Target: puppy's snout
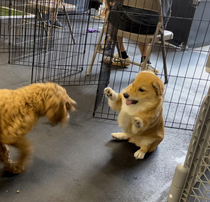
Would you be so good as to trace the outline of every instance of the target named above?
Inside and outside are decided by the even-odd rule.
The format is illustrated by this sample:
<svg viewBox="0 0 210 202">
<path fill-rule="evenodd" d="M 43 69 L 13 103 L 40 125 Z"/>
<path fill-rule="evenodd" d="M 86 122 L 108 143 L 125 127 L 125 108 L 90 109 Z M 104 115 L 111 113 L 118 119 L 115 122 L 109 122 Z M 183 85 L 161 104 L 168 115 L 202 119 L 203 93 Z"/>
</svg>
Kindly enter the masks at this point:
<svg viewBox="0 0 210 202">
<path fill-rule="evenodd" d="M 123 95 L 126 99 L 129 98 L 129 94 L 128 93 L 124 93 Z"/>
</svg>

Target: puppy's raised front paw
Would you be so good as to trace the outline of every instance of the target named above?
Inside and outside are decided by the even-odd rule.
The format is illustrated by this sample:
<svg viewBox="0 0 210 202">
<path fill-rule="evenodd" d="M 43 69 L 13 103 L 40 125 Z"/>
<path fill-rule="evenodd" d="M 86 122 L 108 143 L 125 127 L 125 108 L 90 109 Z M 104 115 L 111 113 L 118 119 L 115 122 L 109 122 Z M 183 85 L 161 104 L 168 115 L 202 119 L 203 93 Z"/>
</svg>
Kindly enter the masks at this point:
<svg viewBox="0 0 210 202">
<path fill-rule="evenodd" d="M 143 151 L 138 150 L 134 153 L 134 157 L 137 159 L 144 159 L 145 153 L 141 152 Z"/>
<path fill-rule="evenodd" d="M 115 101 L 116 101 L 118 97 L 116 92 L 109 87 L 108 87 L 104 89 L 104 93 L 110 100 Z"/>
<path fill-rule="evenodd" d="M 132 123 L 133 125 L 134 123 L 135 127 L 139 128 L 143 127 L 143 120 L 141 118 L 137 117 L 133 117 L 132 119 Z"/>
</svg>

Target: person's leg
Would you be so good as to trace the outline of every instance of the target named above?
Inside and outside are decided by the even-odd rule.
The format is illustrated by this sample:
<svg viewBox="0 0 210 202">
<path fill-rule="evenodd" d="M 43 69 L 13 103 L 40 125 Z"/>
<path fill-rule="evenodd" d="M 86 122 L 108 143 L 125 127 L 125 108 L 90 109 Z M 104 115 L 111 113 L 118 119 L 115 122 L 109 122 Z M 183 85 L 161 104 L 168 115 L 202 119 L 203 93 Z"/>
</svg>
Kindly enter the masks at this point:
<svg viewBox="0 0 210 202">
<path fill-rule="evenodd" d="M 149 49 L 149 46 L 151 45 L 147 44 L 138 43 L 139 48 L 142 56 L 146 56 Z"/>
<path fill-rule="evenodd" d="M 57 15 L 54 13 L 49 13 L 45 12 L 43 15 L 43 20 L 47 21 L 46 22 L 46 24 L 49 28 L 51 25 L 51 19 L 56 19 L 52 21 L 54 21 L 54 22 L 53 26 L 57 28 L 61 28 L 64 29 L 67 27 L 60 22 L 59 21 L 57 18 Z"/>
<path fill-rule="evenodd" d="M 138 43 L 139 48 L 141 53 L 141 61 L 142 63 L 145 59 L 149 49 L 150 45 L 151 44 L 146 44 Z M 123 39 L 123 38 L 118 36 L 117 38 L 121 53 L 123 59 L 127 59 L 125 58 L 129 57 L 127 54 Z M 150 64 L 151 64 L 150 60 L 149 59 L 147 63 Z"/>
<path fill-rule="evenodd" d="M 148 44 L 138 43 L 138 46 L 140 50 L 141 54 L 141 61 L 142 63 L 145 59 L 149 49 L 150 45 L 151 44 Z M 150 60 L 149 59 L 147 63 L 150 64 L 151 64 Z"/>
<path fill-rule="evenodd" d="M 53 25 L 54 27 L 64 29 L 67 27 L 61 23 L 57 18 L 58 13 L 57 13 L 54 24 Z"/>
<path fill-rule="evenodd" d="M 108 4 L 107 6 L 106 0 L 103 0 L 101 5 L 100 6 L 98 11 L 98 15 L 97 16 L 93 16 L 94 19 L 100 20 L 104 20 L 105 18 L 106 13 L 108 9 Z"/>
<path fill-rule="evenodd" d="M 125 59 L 131 60 L 130 59 L 130 58 L 127 53 L 124 42 L 123 38 L 119 36 L 117 36 L 117 39 L 119 46 L 122 58 Z M 138 43 L 139 48 L 141 53 L 141 64 L 145 59 L 147 54 L 150 46 L 150 44 L 148 44 Z M 108 32 L 112 39 L 116 36 L 113 35 L 116 34 L 116 30 L 115 30 L 116 28 L 110 23 L 109 22 L 108 28 Z M 119 61 L 116 59 L 114 59 L 113 65 L 119 65 Z M 152 64 L 149 59 L 147 62 L 148 65 L 151 65 L 152 68 Z M 117 54 L 114 55 L 116 56 L 119 54 L 115 55 Z M 129 65 L 128 63 L 127 66 Z"/>
<path fill-rule="evenodd" d="M 53 17 L 55 20 L 53 26 L 57 28 L 65 29 L 67 27 L 64 25 L 60 22 L 59 21 L 57 18 L 58 14 L 58 11 L 56 14 L 55 12 L 51 15 L 55 15 Z M 52 2 L 59 2 L 56 0 L 49 0 Z M 61 6 L 61 1 L 60 2 L 59 1 L 60 5 L 57 6 Z"/>
<path fill-rule="evenodd" d="M 108 4 L 107 4 L 106 0 L 101 1 L 103 2 L 104 9 L 103 10 L 101 14 L 99 15 L 104 16 L 105 16 L 109 8 Z"/>
<path fill-rule="evenodd" d="M 126 51 L 124 43 L 123 38 L 119 36 L 117 36 L 117 39 L 120 49 L 121 52 L 125 52 Z"/>
<path fill-rule="evenodd" d="M 125 66 L 129 66 L 131 63 L 130 58 L 127 54 L 124 42 L 122 37 L 116 36 L 117 34 L 117 28 L 115 27 L 109 22 L 108 26 L 107 33 L 110 37 L 109 38 L 113 40 L 117 40 L 117 44 L 118 43 L 121 54 L 121 56 L 124 60 L 122 65 Z M 117 58 L 119 57 L 118 52 L 114 54 L 114 58 L 112 60 L 112 65 L 117 66 L 121 66 L 121 63 L 119 59 Z M 111 58 L 110 57 L 106 57 L 102 60 L 106 63 L 110 63 Z"/>
<path fill-rule="evenodd" d="M 122 7 L 117 6 L 114 8 L 110 10 L 109 17 L 107 27 L 107 35 L 106 39 L 112 40 L 119 48 L 118 52 L 114 54 L 114 58 L 113 56 L 113 52 L 112 51 L 111 55 L 113 58 L 108 57 L 104 57 L 107 59 L 102 61 L 107 62 L 105 61 L 110 62 L 112 59 L 112 65 L 114 65 L 121 66 L 121 65 L 125 66 L 129 66 L 131 63 L 130 58 L 127 54 L 123 39 L 122 37 L 117 36 L 117 34 L 120 24 L 123 24 L 122 26 L 123 28 L 124 22 L 121 22 L 121 13 L 119 12 L 121 8 Z M 121 57 L 123 60 L 124 58 L 123 62 L 121 62 L 122 60 L 119 59 L 119 57 Z M 117 20 L 115 19 L 119 19 L 119 21 Z M 107 43 L 107 42 L 108 41 L 104 42 Z M 114 49 L 111 50 L 114 51 Z M 119 55 L 120 53 L 120 56 Z"/>
<path fill-rule="evenodd" d="M 127 54 L 127 53 L 124 42 L 123 38 L 119 36 L 117 36 L 117 41 L 119 45 L 120 50 L 122 58 L 125 59 L 129 57 Z"/>
<path fill-rule="evenodd" d="M 125 47 L 123 38 L 119 36 L 115 36 L 117 35 L 117 28 L 115 27 L 109 22 L 108 25 L 107 33 L 110 37 L 110 40 L 114 40 L 116 37 L 120 50 L 120 52 L 123 53 L 125 52 L 127 57 L 123 57 L 122 55 L 122 57 L 125 59 L 128 57 L 126 52 L 126 48 Z"/>
<path fill-rule="evenodd" d="M 43 20 L 47 21 L 46 22 L 46 24 L 49 28 L 51 25 L 52 18 L 54 22 L 53 26 L 57 28 L 61 28 L 64 29 L 67 27 L 58 21 L 60 20 L 57 19 L 58 13 L 59 12 L 55 13 L 57 12 L 50 13 L 49 9 L 45 9 L 47 10 L 42 10 Z M 53 3 L 53 4 L 58 0 L 47 0 L 46 3 L 49 4 Z"/>
<path fill-rule="evenodd" d="M 141 53 L 141 63 L 143 63 L 146 58 L 146 54 L 147 55 L 149 50 L 150 44 L 148 44 L 138 43 L 139 48 Z M 159 71 L 153 67 L 153 65 L 150 60 L 151 59 L 148 59 L 147 64 L 147 68 L 155 72 L 156 73 L 160 72 Z"/>
<path fill-rule="evenodd" d="M 51 17 L 51 13 L 47 12 L 49 11 L 43 10 L 41 15 L 42 19 L 47 27 L 50 27 L 51 23 L 51 19 L 50 21 Z"/>
</svg>

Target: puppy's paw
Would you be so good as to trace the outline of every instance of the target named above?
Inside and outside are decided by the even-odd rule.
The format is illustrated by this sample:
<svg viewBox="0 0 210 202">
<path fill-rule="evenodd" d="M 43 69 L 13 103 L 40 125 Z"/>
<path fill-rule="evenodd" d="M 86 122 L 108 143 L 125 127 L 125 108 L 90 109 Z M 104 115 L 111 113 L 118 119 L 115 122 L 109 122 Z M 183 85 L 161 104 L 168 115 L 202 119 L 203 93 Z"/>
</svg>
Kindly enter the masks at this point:
<svg viewBox="0 0 210 202">
<path fill-rule="evenodd" d="M 141 152 L 143 151 L 138 150 L 134 153 L 134 157 L 137 159 L 144 159 L 145 153 Z"/>
<path fill-rule="evenodd" d="M 111 134 L 114 139 L 121 140 L 127 140 L 130 138 L 124 133 L 113 133 Z"/>
<path fill-rule="evenodd" d="M 137 128 L 139 128 L 143 127 L 143 120 L 141 118 L 137 117 L 133 117 L 132 120 L 132 124 Z"/>
<path fill-rule="evenodd" d="M 117 101 L 118 97 L 117 93 L 109 87 L 108 87 L 104 89 L 104 93 L 109 99 L 113 101 Z"/>
<path fill-rule="evenodd" d="M 22 173 L 25 169 L 24 166 L 19 165 L 18 163 L 13 162 L 9 165 L 5 165 L 4 170 L 14 174 L 18 174 Z"/>
</svg>

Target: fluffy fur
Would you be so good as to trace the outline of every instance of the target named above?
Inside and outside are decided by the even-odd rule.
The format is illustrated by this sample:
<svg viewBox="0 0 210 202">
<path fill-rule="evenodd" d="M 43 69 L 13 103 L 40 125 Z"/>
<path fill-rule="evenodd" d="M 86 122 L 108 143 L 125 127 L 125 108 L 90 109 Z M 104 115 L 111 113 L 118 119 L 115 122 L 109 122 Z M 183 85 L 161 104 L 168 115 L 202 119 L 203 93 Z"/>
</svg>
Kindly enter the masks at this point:
<svg viewBox="0 0 210 202">
<path fill-rule="evenodd" d="M 141 148 L 133 154 L 136 159 L 143 159 L 146 153 L 154 151 L 157 147 L 159 143 L 163 140 L 164 136 L 164 123 L 162 115 L 162 106 L 164 99 L 164 85 L 162 81 L 154 73 L 147 71 L 143 71 L 138 74 L 135 79 L 134 82 L 124 89 L 120 94 L 108 87 L 104 89 L 105 95 L 109 98 L 108 101 L 110 107 L 114 110 L 119 111 L 118 120 L 118 125 L 123 129 L 124 133 L 112 133 L 112 137 L 116 139 L 123 140 L 127 140 L 132 143 Z"/>
<path fill-rule="evenodd" d="M 4 169 L 15 174 L 21 173 L 24 169 L 27 160 L 31 152 L 31 145 L 27 139 L 26 134 L 37 124 L 39 117 L 45 116 L 48 120 L 54 124 L 62 123 L 66 123 L 69 119 L 68 111 L 75 110 L 74 105 L 75 107 L 76 102 L 69 97 L 65 89 L 58 85 L 53 83 L 37 83 L 39 84 L 34 84 L 15 90 L 8 90 L 6 89 L 0 90 L 0 160 L 4 165 Z M 16 163 L 10 161 L 8 147 L 5 145 L 10 145 L 16 147 L 20 152 L 20 157 Z"/>
</svg>

